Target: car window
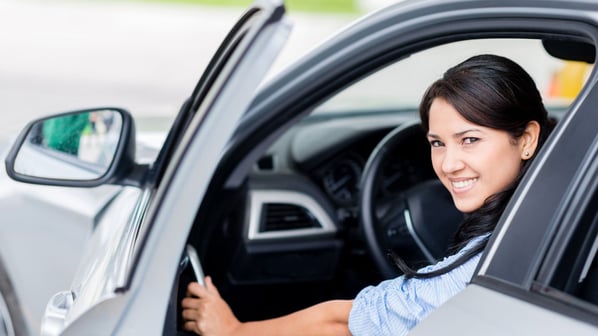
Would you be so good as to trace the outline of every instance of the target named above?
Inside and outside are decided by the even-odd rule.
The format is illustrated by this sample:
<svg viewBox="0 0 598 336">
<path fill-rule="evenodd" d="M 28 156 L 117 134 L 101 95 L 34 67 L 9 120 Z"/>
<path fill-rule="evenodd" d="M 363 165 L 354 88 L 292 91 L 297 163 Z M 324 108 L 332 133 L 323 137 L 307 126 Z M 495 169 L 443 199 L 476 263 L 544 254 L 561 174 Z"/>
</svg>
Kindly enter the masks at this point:
<svg viewBox="0 0 598 336">
<path fill-rule="evenodd" d="M 405 109 L 411 111 L 417 108 L 426 88 L 437 79 L 449 68 L 470 57 L 478 54 L 489 53 L 505 56 L 519 63 L 535 80 L 549 111 L 560 112 L 565 111 L 584 85 L 592 67 L 586 63 L 562 60 L 547 54 L 540 40 L 528 39 L 478 39 L 455 42 L 424 50 L 392 64 L 347 88 L 317 108 L 314 113 L 361 112 L 371 110 L 398 110 Z"/>
<path fill-rule="evenodd" d="M 593 191 L 587 199 L 580 214 L 580 219 L 565 246 L 552 280 L 551 279 L 550 288 L 557 291 L 557 298 L 559 292 L 564 293 L 582 300 L 582 301 L 598 306 L 598 200 L 598 188 L 593 185 Z M 583 195 L 579 203 L 584 204 Z M 594 175 L 592 180 L 596 181 L 596 176 Z"/>
</svg>

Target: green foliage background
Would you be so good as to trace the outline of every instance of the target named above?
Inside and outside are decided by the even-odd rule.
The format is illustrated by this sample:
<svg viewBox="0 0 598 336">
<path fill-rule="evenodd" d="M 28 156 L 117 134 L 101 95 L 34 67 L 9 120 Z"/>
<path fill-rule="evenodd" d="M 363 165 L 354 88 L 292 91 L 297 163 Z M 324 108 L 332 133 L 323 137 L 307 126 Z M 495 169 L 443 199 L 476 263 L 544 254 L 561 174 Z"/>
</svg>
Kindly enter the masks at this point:
<svg viewBox="0 0 598 336">
<path fill-rule="evenodd" d="M 358 11 L 358 7 L 355 0 L 285 0 L 285 3 L 289 11 L 303 11 L 312 12 L 335 13 L 353 13 Z M 156 2 L 176 2 L 180 3 L 204 5 L 225 6 L 246 7 L 253 2 L 250 0 L 139 0 L 137 1 Z"/>
</svg>

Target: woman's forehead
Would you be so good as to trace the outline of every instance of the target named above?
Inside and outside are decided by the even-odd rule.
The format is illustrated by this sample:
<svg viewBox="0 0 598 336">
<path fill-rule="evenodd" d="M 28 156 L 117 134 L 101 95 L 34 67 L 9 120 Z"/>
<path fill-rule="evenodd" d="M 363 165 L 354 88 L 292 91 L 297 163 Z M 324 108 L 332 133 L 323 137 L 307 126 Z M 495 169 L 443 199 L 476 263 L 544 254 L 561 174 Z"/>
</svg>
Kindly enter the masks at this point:
<svg viewBox="0 0 598 336">
<path fill-rule="evenodd" d="M 463 125 L 476 125 L 463 117 L 453 105 L 443 98 L 435 98 L 432 103 L 430 107 L 429 115 L 429 119 L 430 131 L 434 128 L 445 128 L 450 126 Z"/>
<path fill-rule="evenodd" d="M 457 137 L 471 133 L 487 133 L 493 129 L 472 122 L 466 119 L 460 114 L 456 108 L 443 98 L 436 98 L 431 105 L 429 115 L 429 125 L 428 136 L 435 137 Z"/>
</svg>

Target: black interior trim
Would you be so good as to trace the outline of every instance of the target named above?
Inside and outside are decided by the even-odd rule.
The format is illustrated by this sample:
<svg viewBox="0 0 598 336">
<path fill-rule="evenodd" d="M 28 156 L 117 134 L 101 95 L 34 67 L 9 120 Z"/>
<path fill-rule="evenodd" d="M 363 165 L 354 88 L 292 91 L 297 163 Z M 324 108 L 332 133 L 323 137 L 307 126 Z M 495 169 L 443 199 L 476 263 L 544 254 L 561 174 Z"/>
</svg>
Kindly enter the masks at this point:
<svg viewBox="0 0 598 336">
<path fill-rule="evenodd" d="M 596 56 L 596 50 L 595 46 L 589 43 L 576 41 L 565 40 L 544 38 L 542 41 L 544 48 L 548 53 L 554 57 L 565 60 L 585 62 L 590 64 L 594 64 Z"/>
</svg>

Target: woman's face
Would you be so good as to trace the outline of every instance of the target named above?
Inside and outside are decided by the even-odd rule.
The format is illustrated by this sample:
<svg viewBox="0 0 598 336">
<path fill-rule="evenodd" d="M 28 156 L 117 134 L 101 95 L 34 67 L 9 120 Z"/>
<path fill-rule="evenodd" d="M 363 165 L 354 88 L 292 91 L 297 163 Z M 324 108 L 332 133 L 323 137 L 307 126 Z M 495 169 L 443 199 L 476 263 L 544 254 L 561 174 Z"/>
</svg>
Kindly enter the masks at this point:
<svg viewBox="0 0 598 336">
<path fill-rule="evenodd" d="M 485 127 L 469 122 L 460 115 L 453 106 L 441 98 L 436 98 L 432 103 L 429 114 L 429 128 L 428 139 L 431 145 L 431 153 L 433 168 L 441 181 L 451 194 L 456 207 L 462 212 L 468 213 L 476 210 L 482 206 L 488 197 L 505 189 L 518 175 L 522 161 L 522 146 L 505 131 L 497 130 Z"/>
</svg>

